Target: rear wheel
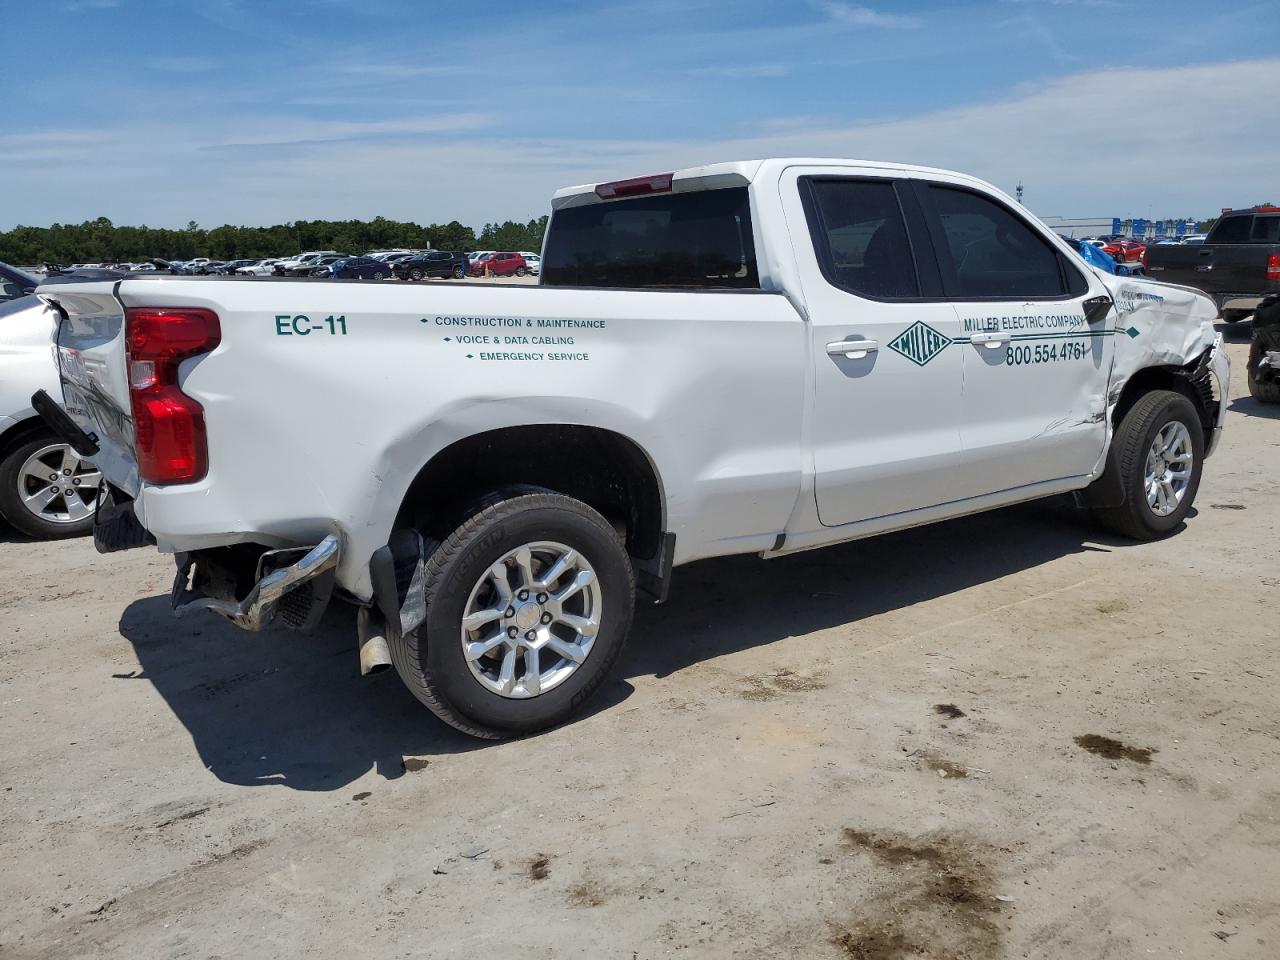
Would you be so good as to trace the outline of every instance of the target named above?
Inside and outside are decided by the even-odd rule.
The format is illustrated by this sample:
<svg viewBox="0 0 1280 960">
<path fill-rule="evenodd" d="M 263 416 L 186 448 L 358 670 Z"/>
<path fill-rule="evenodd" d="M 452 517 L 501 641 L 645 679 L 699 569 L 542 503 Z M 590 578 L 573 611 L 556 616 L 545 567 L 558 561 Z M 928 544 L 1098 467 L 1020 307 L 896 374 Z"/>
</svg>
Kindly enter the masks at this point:
<svg viewBox="0 0 1280 960">
<path fill-rule="evenodd" d="M 41 539 L 55 539 L 81 535 L 91 531 L 101 476 L 96 467 L 80 458 L 69 446 L 47 434 L 30 438 L 12 449 L 0 459 L 0 513 L 13 527 L 30 536 Z"/>
<path fill-rule="evenodd" d="M 524 277 L 527 273 L 527 269 L 522 266 L 516 268 L 515 274 L 519 277 Z"/>
<path fill-rule="evenodd" d="M 1192 507 L 1200 482 L 1203 454 L 1203 430 L 1197 410 L 1184 395 L 1170 391 L 1153 391 L 1142 396 L 1125 415 L 1116 431 L 1108 457 L 1107 472 L 1114 473 L 1124 491 L 1124 501 L 1118 506 L 1095 509 L 1094 514 L 1100 524 L 1116 533 L 1139 540 L 1154 540 L 1168 535 L 1180 525 Z"/>
<path fill-rule="evenodd" d="M 1264 381 L 1257 378 L 1255 372 L 1259 363 L 1262 359 L 1264 353 L 1262 344 L 1255 333 L 1250 348 L 1250 352 L 1246 369 L 1249 392 L 1257 400 L 1268 403 L 1280 403 L 1280 379 L 1272 379 Z"/>
<path fill-rule="evenodd" d="M 460 280 L 465 278 L 467 272 L 460 266 L 456 266 L 453 271 L 453 277 Z"/>
<path fill-rule="evenodd" d="M 447 723 L 474 736 L 493 739 L 533 732 L 566 721 L 600 687 L 617 659 L 630 627 L 634 603 L 634 577 L 628 555 L 612 526 L 592 508 L 571 498 L 549 492 L 513 496 L 482 509 L 451 534 L 426 560 L 427 618 L 414 633 L 392 640 L 391 654 L 398 673 L 414 695 Z"/>
</svg>

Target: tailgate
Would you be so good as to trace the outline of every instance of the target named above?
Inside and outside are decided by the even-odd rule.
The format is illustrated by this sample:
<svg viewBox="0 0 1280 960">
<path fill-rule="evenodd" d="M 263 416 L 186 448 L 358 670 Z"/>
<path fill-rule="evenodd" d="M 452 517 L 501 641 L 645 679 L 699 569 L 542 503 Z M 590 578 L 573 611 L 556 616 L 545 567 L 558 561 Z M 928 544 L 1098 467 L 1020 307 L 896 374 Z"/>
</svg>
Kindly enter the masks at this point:
<svg viewBox="0 0 1280 960">
<path fill-rule="evenodd" d="M 56 305 L 64 315 L 58 326 L 57 353 L 63 404 L 69 417 L 82 429 L 97 435 L 100 452 L 92 459 L 110 483 L 136 498 L 139 488 L 125 350 L 124 310 L 115 293 L 119 281 L 100 281 L 85 283 L 67 282 L 42 285 L 38 290 L 40 296 Z"/>
</svg>

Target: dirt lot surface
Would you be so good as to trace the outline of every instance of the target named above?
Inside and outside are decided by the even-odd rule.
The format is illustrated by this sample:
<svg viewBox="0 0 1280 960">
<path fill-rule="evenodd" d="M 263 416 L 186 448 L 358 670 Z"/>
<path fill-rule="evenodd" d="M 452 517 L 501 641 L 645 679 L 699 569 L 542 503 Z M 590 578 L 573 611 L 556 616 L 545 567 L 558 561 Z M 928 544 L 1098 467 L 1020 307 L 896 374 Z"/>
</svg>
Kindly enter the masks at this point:
<svg viewBox="0 0 1280 960">
<path fill-rule="evenodd" d="M 1208 465 L 1196 512 L 1171 540 L 1139 547 L 1100 537 L 1061 503 L 1042 503 L 772 562 L 737 557 L 681 569 L 669 604 L 643 609 L 620 672 L 586 718 L 528 741 L 480 745 L 448 730 L 412 701 L 393 674 L 359 679 L 350 611 L 334 610 L 316 636 L 241 634 L 210 615 L 175 622 L 167 611 L 173 561 L 150 550 L 98 557 L 87 541 L 35 545 L 7 535 L 0 547 L 0 716 L 2 747 L 0 957 L 721 958 L 1272 958 L 1280 956 L 1280 485 L 1280 412 L 1244 394 L 1244 343 L 1232 332 L 1235 373 L 1225 445 Z"/>
</svg>

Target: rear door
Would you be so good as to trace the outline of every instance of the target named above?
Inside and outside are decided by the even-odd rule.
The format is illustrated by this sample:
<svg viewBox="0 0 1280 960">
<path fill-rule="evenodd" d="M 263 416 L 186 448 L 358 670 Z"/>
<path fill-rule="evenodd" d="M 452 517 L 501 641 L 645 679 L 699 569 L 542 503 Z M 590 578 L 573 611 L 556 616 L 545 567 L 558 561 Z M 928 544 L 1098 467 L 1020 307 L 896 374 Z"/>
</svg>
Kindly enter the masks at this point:
<svg viewBox="0 0 1280 960">
<path fill-rule="evenodd" d="M 964 467 L 956 475 L 956 486 L 966 496 L 977 496 L 1090 473 L 1101 455 L 1106 435 L 1106 391 L 1112 361 L 1117 313 L 1113 309 L 1086 320 L 1086 301 L 1109 297 L 1099 278 L 1063 252 L 1046 231 L 997 198 L 958 183 L 917 181 L 916 187 L 932 236 L 945 292 L 954 306 L 959 331 L 954 340 L 963 363 L 964 393 L 960 430 L 964 451 Z"/>
<path fill-rule="evenodd" d="M 952 344 L 959 331 L 956 313 L 941 295 L 940 282 L 916 201 L 906 181 L 890 175 L 850 177 L 838 168 L 793 167 L 782 176 L 783 198 L 809 315 L 810 350 L 814 381 L 811 433 L 818 514 L 823 525 L 834 526 L 894 515 L 957 499 L 951 478 L 961 464 L 960 415 L 962 373 L 960 352 Z"/>
</svg>

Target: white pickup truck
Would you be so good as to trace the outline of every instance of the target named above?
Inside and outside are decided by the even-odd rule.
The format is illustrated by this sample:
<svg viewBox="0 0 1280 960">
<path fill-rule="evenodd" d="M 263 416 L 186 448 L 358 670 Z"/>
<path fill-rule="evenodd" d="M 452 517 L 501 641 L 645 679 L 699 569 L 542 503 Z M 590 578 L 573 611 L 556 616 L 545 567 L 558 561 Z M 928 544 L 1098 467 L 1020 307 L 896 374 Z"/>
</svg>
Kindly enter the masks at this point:
<svg viewBox="0 0 1280 960">
<path fill-rule="evenodd" d="M 772 557 L 1071 491 L 1111 530 L 1142 540 L 1164 536 L 1183 523 L 1223 424 L 1229 363 L 1214 330 L 1215 304 L 1195 289 L 1100 273 L 1009 197 L 975 178 L 936 169 L 846 160 L 777 159 L 721 164 L 556 192 L 538 286 L 408 286 L 374 282 L 159 277 L 44 285 L 38 292 L 62 313 L 57 339 L 66 415 L 50 402 L 40 408 L 109 478 L 95 533 L 104 551 L 149 542 L 178 555 L 177 612 L 211 609 L 246 627 L 313 624 L 332 594 L 356 604 L 362 670 L 394 665 L 413 693 L 444 720 L 478 737 L 512 736 L 563 721 L 602 683 L 629 632 L 636 592 L 661 600 L 674 567 L 705 557 L 751 553 Z"/>
</svg>

